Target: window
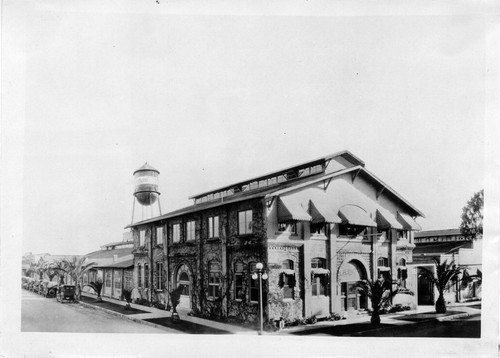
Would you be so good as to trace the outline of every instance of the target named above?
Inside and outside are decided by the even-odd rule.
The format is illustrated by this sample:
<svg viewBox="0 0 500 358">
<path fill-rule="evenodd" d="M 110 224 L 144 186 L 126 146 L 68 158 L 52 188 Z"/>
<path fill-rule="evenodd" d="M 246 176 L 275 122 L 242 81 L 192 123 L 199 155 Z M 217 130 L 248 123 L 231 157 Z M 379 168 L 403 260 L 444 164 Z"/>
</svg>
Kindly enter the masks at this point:
<svg viewBox="0 0 500 358">
<path fill-rule="evenodd" d="M 156 244 L 158 245 L 163 244 L 163 227 L 158 227 L 156 230 Z"/>
<path fill-rule="evenodd" d="M 189 241 L 194 241 L 195 239 L 195 221 L 188 221 L 186 224 L 186 240 Z"/>
<path fill-rule="evenodd" d="M 255 280 L 251 277 L 253 273 L 257 271 L 255 262 L 251 263 L 250 263 L 249 267 L 250 275 L 249 273 L 250 281 L 250 301 L 253 302 L 258 302 L 259 298 L 259 294 L 258 290 L 259 290 L 258 284 L 258 279 Z"/>
<path fill-rule="evenodd" d="M 114 273 L 114 288 L 118 290 L 120 290 L 122 287 L 122 280 L 121 273 L 119 270 L 115 270 Z"/>
<path fill-rule="evenodd" d="M 163 282 L 162 278 L 163 272 L 163 263 L 161 262 L 157 262 L 156 265 L 156 288 L 160 290 L 164 289 L 163 288 Z"/>
<path fill-rule="evenodd" d="M 398 234 L 399 239 L 408 239 L 408 230 L 400 230 L 399 229 Z"/>
<path fill-rule="evenodd" d="M 353 225 L 345 224 L 340 224 L 339 227 L 339 234 L 342 236 L 348 236 L 353 237 L 366 235 L 366 227 L 362 226 Z"/>
<path fill-rule="evenodd" d="M 216 298 L 220 297 L 220 286 L 221 280 L 220 276 L 221 276 L 219 263 L 215 262 L 210 262 L 209 265 L 209 293 L 208 291 L 209 298 Z"/>
<path fill-rule="evenodd" d="M 283 299 L 294 299 L 295 276 L 294 269 L 294 262 L 291 260 L 286 260 L 282 262 L 282 268 L 283 270 L 280 275 L 279 280 L 279 286 L 283 288 Z"/>
<path fill-rule="evenodd" d="M 312 296 L 323 296 L 327 295 L 328 275 L 326 271 L 326 260 L 322 258 L 313 258 L 311 261 L 311 267 L 313 271 L 312 278 Z"/>
<path fill-rule="evenodd" d="M 173 242 L 180 242 L 180 224 L 174 224 L 172 227 L 172 232 Z"/>
<path fill-rule="evenodd" d="M 145 264 L 144 267 L 144 286 L 145 288 L 149 288 L 149 268 L 148 264 Z"/>
<path fill-rule="evenodd" d="M 383 257 L 379 257 L 377 261 L 378 270 L 378 274 L 379 278 L 382 277 L 383 277 L 388 280 L 390 280 L 390 276 L 389 262 L 387 258 Z"/>
<path fill-rule="evenodd" d="M 311 235 L 312 234 L 318 234 L 327 235 L 327 226 L 325 222 L 321 222 L 319 223 L 311 223 L 310 228 Z"/>
<path fill-rule="evenodd" d="M 111 270 L 106 270 L 105 277 L 105 287 L 110 288 L 111 288 L 111 280 L 112 274 Z"/>
<path fill-rule="evenodd" d="M 138 287 L 141 288 L 143 287 L 143 273 L 141 264 L 138 264 L 137 268 L 138 282 Z"/>
<path fill-rule="evenodd" d="M 243 264 L 244 263 L 238 262 L 234 264 L 235 280 L 235 294 L 234 296 L 236 300 L 243 300 L 244 298 L 244 268 Z"/>
<path fill-rule="evenodd" d="M 140 230 L 139 235 L 139 246 L 144 246 L 145 244 L 145 238 L 146 234 L 145 230 Z"/>
<path fill-rule="evenodd" d="M 219 237 L 219 217 L 217 216 L 213 216 L 215 217 L 210 217 L 208 218 L 209 234 L 208 238 L 215 238 Z"/>
<path fill-rule="evenodd" d="M 242 211 L 238 213 L 238 217 L 239 221 L 238 231 L 240 235 L 245 234 L 251 234 L 252 232 L 252 228 L 253 224 L 252 219 L 252 210 L 248 210 L 246 211 Z"/>
<path fill-rule="evenodd" d="M 297 227 L 296 222 L 293 222 L 289 223 L 278 223 L 278 231 L 281 232 L 289 232 L 293 234 L 296 234 L 297 230 Z"/>
</svg>

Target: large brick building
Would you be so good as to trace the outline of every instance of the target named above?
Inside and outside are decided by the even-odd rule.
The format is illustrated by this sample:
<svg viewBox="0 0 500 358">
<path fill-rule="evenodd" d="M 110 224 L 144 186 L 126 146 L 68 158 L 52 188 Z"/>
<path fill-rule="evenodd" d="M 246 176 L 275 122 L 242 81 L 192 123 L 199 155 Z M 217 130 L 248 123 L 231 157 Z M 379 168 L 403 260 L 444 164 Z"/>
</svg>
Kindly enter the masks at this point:
<svg viewBox="0 0 500 358">
<path fill-rule="evenodd" d="M 376 278 L 381 274 L 396 279 L 411 289 L 416 280 L 407 276 L 406 264 L 412 262 L 413 232 L 421 229 L 414 219 L 424 215 L 387 185 L 366 169 L 364 162 L 349 152 L 344 151 L 335 154 L 193 196 L 194 204 L 188 207 L 130 225 L 134 242 L 134 284 L 143 291 L 152 292 L 183 286 L 180 307 L 206 317 L 231 317 L 245 321 L 254 321 L 258 313 L 258 283 L 251 277 L 257 263 L 262 262 L 268 277 L 263 286 L 264 317 L 271 321 L 282 319 L 290 321 L 313 316 L 319 317 L 337 313 L 349 316 L 365 311 L 369 306 L 368 299 L 354 286 L 358 280 Z"/>
</svg>

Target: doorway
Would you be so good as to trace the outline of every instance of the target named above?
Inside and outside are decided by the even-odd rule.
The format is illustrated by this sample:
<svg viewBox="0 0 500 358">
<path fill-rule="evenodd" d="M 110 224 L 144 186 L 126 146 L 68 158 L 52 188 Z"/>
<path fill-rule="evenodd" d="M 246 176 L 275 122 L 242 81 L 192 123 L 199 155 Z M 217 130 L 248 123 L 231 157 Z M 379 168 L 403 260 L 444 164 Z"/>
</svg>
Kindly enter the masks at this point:
<svg viewBox="0 0 500 358">
<path fill-rule="evenodd" d="M 182 264 L 177 271 L 176 280 L 176 287 L 182 286 L 182 289 L 180 297 L 179 308 L 184 309 L 191 309 L 191 299 L 190 295 L 191 291 L 190 272 L 188 265 Z"/>
<path fill-rule="evenodd" d="M 432 283 L 423 273 L 424 269 L 419 267 L 418 270 L 418 305 L 434 305 L 434 288 Z"/>
</svg>

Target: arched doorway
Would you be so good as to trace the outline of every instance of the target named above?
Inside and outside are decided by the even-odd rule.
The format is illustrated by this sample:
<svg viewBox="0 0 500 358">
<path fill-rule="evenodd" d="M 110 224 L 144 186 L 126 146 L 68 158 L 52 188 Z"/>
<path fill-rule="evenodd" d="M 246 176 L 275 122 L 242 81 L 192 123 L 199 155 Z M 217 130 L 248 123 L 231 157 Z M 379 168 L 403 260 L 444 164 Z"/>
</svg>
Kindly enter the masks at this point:
<svg viewBox="0 0 500 358">
<path fill-rule="evenodd" d="M 366 310 L 367 306 L 367 301 L 365 293 L 357 287 L 357 282 L 366 278 L 366 271 L 361 263 L 356 260 L 351 260 L 343 265 L 339 277 L 341 284 L 341 310 L 345 312 L 351 312 L 363 310 Z"/>
<path fill-rule="evenodd" d="M 191 309 L 191 283 L 190 279 L 191 275 L 189 267 L 183 263 L 178 269 L 176 274 L 175 287 L 182 286 L 183 290 L 182 288 L 180 299 L 179 308 Z"/>
</svg>

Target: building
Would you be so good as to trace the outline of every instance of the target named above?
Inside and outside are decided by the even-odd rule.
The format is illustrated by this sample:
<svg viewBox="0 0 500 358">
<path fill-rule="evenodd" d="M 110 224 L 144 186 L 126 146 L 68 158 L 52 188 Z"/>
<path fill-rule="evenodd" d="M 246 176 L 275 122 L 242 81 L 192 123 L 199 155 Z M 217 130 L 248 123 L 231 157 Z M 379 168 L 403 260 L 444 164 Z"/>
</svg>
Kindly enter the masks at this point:
<svg viewBox="0 0 500 358">
<path fill-rule="evenodd" d="M 259 287 L 257 281 L 251 278 L 258 262 L 263 263 L 268 278 L 263 285 L 264 318 L 271 322 L 282 319 L 289 322 L 314 316 L 325 317 L 333 313 L 351 316 L 364 313 L 369 307 L 369 299 L 355 287 L 358 280 L 377 278 L 381 275 L 398 280 L 401 285 L 413 289 L 417 278 L 408 276 L 407 265 L 413 261 L 414 231 L 421 229 L 414 219 L 425 216 L 390 187 L 365 168 L 365 163 L 348 150 L 192 196 L 193 205 L 156 217 L 129 225 L 134 241 L 134 285 L 155 292 L 182 288 L 180 307 L 200 316 L 215 318 L 223 317 L 243 321 L 254 321 L 258 316 Z M 413 296 L 406 295 L 399 300 L 414 306 L 416 302 Z"/>
<path fill-rule="evenodd" d="M 458 266 L 465 268 L 465 277 L 462 275 L 459 283 L 450 286 L 445 294 L 445 298 L 448 303 L 467 301 L 481 298 L 481 282 L 476 278 L 468 279 L 467 276 L 474 277 L 481 275 L 482 261 L 482 239 L 477 239 L 472 235 L 465 235 L 461 233 L 460 229 L 447 229 L 443 230 L 422 231 L 415 234 L 415 243 L 416 247 L 413 253 L 413 261 L 412 266 L 418 275 L 417 294 L 419 305 L 433 305 L 437 297 L 437 293 L 430 282 L 421 273 L 423 269 L 434 271 L 434 265 L 433 258 L 437 258 L 441 263 L 445 261 L 449 262 L 453 262 Z"/>
<path fill-rule="evenodd" d="M 84 264 L 92 263 L 96 264 L 93 267 L 82 275 L 83 285 L 84 292 L 93 292 L 88 285 L 91 282 L 101 281 L 103 283 L 101 295 L 107 297 L 118 299 L 122 299 L 122 294 L 123 288 L 133 288 L 133 274 L 134 258 L 132 253 L 133 249 L 133 242 L 124 239 L 124 241 L 114 242 L 102 246 L 100 250 L 87 254 Z"/>
</svg>

